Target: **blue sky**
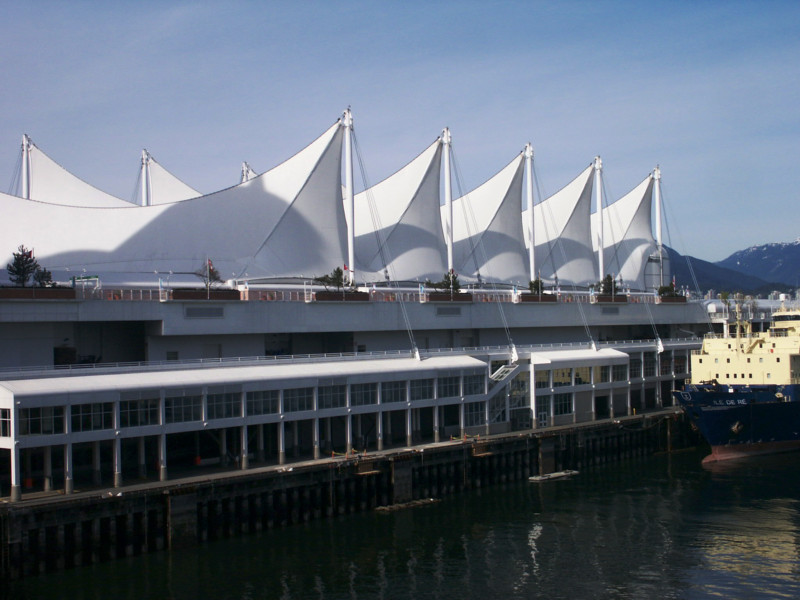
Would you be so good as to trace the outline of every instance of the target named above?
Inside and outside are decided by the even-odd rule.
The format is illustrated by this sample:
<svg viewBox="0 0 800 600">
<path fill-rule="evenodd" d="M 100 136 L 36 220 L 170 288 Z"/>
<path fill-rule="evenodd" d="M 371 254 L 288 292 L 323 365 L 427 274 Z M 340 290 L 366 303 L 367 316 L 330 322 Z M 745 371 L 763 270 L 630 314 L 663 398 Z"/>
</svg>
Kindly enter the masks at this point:
<svg viewBox="0 0 800 600">
<path fill-rule="evenodd" d="M 6 3 L 0 23 L 0 51 L 4 88 L 0 101 L 0 168 L 4 191 L 9 191 L 23 132 L 62 166 L 102 189 L 129 200 L 133 195 L 141 149 L 146 147 L 161 164 L 192 186 L 206 193 L 237 183 L 242 160 L 262 172 L 285 160 L 324 131 L 349 104 L 353 109 L 357 136 L 370 183 L 377 183 L 416 156 L 448 125 L 466 193 L 503 168 L 529 141 L 534 144 L 539 185 L 548 196 L 569 182 L 599 154 L 603 159 L 606 191 L 615 200 L 639 183 L 656 164 L 661 164 L 669 234 L 665 241 L 683 253 L 715 261 L 749 245 L 800 238 L 796 176 L 800 139 L 800 2 L 461 2 L 46 2 Z"/>
</svg>

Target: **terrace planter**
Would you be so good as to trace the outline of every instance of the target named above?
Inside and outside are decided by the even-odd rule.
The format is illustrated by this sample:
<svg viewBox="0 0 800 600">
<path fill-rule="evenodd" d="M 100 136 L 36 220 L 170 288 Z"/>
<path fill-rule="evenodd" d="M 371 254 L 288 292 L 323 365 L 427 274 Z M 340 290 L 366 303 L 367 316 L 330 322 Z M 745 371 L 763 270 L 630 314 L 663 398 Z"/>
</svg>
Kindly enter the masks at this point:
<svg viewBox="0 0 800 600">
<path fill-rule="evenodd" d="M 451 294 L 450 292 L 429 292 L 427 295 L 427 302 L 473 302 L 473 295 L 470 293 L 455 293 Z"/>
<path fill-rule="evenodd" d="M 63 288 L 57 287 L 53 288 L 41 287 L 9 287 L 5 288 L 0 288 L 0 299 L 50 299 L 67 300 L 76 298 L 76 290 L 73 288 Z"/>
<path fill-rule="evenodd" d="M 518 296 L 519 302 L 526 303 L 556 303 L 558 300 L 558 296 L 554 294 L 541 294 L 523 293 Z"/>
<path fill-rule="evenodd" d="M 660 296 L 656 298 L 656 303 L 687 303 L 687 297 L 680 295 L 675 296 Z"/>
<path fill-rule="evenodd" d="M 627 303 L 628 299 L 627 295 L 621 294 L 619 295 L 597 295 L 593 297 L 593 303 Z"/>
<path fill-rule="evenodd" d="M 370 298 L 368 292 L 356 291 L 317 291 L 314 295 L 315 300 L 321 302 L 349 301 L 364 302 L 368 302 Z"/>
<path fill-rule="evenodd" d="M 240 292 L 237 290 L 221 289 L 204 290 L 206 289 L 174 289 L 172 292 L 172 300 L 240 300 Z"/>
</svg>

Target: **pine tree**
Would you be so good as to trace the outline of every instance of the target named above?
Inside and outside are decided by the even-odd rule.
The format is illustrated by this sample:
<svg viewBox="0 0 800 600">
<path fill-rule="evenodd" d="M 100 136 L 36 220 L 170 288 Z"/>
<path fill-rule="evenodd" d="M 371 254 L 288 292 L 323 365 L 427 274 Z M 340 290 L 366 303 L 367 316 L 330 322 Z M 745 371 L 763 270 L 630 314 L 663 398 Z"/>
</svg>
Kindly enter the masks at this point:
<svg viewBox="0 0 800 600">
<path fill-rule="evenodd" d="M 12 263 L 7 264 L 7 272 L 12 283 L 17 286 L 25 287 L 31 277 L 40 267 L 33 254 L 33 249 L 28 250 L 24 245 L 20 245 L 17 252 L 13 252 L 13 259 Z"/>
</svg>

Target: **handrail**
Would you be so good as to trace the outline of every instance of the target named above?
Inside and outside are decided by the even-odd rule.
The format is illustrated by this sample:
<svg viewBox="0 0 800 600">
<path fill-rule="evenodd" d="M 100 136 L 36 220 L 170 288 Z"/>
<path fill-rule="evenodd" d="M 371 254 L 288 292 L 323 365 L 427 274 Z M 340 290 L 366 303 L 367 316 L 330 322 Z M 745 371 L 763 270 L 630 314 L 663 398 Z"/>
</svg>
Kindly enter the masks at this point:
<svg viewBox="0 0 800 600">
<path fill-rule="evenodd" d="M 324 353 L 193 359 L 186 359 L 174 361 L 138 361 L 50 366 L 8 367 L 0 368 L 0 380 L 23 379 L 37 377 L 78 376 L 90 374 L 103 374 L 173 370 L 189 370 L 202 366 L 206 368 L 219 368 L 235 366 L 257 366 L 267 364 L 287 363 L 298 364 L 318 362 L 372 360 L 400 358 L 409 358 L 414 356 L 410 350 L 386 350 L 384 351 Z M 493 345 L 455 348 L 441 348 L 420 350 L 421 357 L 448 356 L 470 354 L 494 354 L 506 357 L 510 356 L 511 350 L 508 345 Z M 517 352 L 531 352 L 556 349 L 592 349 L 592 344 L 588 342 L 564 342 L 523 345 L 516 345 Z M 598 346 L 618 348 L 623 347 L 638 347 L 656 349 L 659 340 L 623 340 L 599 342 Z M 699 342 L 699 338 L 673 338 L 660 340 L 665 348 Z"/>
</svg>

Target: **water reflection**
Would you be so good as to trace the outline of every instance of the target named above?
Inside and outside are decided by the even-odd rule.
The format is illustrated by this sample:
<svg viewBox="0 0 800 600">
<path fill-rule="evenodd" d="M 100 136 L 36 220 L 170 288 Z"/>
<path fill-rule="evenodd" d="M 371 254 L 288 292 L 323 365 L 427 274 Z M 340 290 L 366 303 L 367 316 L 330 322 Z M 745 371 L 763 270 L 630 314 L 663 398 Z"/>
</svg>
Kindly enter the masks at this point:
<svg viewBox="0 0 800 600">
<path fill-rule="evenodd" d="M 800 487 L 796 455 L 734 464 L 700 467 L 701 454 L 686 454 L 664 456 L 583 472 L 576 478 L 538 484 L 522 483 L 446 498 L 443 502 L 401 512 L 360 514 L 239 539 L 220 541 L 195 550 L 150 556 L 38 578 L 12 585 L 5 593 L 15 599 L 45 597 L 57 589 L 67 598 L 323 598 L 425 599 L 430 598 L 617 598 L 800 597 L 798 548 Z"/>
</svg>

